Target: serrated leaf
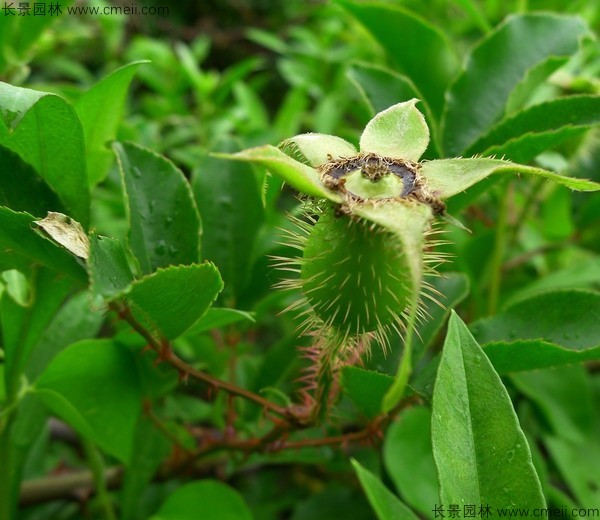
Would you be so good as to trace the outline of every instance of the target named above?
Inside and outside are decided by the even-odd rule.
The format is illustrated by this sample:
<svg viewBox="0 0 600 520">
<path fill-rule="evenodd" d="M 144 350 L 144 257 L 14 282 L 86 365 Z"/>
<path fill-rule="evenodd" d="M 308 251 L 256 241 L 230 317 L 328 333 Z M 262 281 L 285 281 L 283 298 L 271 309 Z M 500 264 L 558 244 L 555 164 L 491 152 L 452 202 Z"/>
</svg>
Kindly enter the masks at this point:
<svg viewBox="0 0 600 520">
<path fill-rule="evenodd" d="M 348 0 L 336 0 L 365 26 L 388 53 L 389 57 L 399 65 L 401 71 L 411 79 L 422 93 L 434 113 L 439 114 L 443 106 L 445 89 L 456 68 L 456 58 L 446 38 L 441 31 L 420 17 L 397 5 L 366 3 Z"/>
<path fill-rule="evenodd" d="M 224 327 L 241 322 L 255 322 L 253 314 L 235 309 L 225 308 L 217 308 L 213 307 L 208 309 L 206 313 L 187 331 L 187 334 L 197 334 Z"/>
<path fill-rule="evenodd" d="M 569 349 L 551 342 L 542 340 L 519 340 L 517 341 L 496 341 L 484 345 L 484 351 L 500 375 L 517 372 L 554 367 L 587 361 L 600 360 L 600 339 L 597 346 L 581 350 Z"/>
<path fill-rule="evenodd" d="M 52 94 L 13 86 L 0 82 L 0 144 L 18 154 L 22 160 L 32 165 L 35 170 L 55 192 L 70 214 L 86 228 L 89 224 L 90 210 L 90 198 L 86 170 L 83 132 L 78 118 L 72 106 L 59 96 Z M 56 137 L 59 128 L 60 138 Z"/>
<path fill-rule="evenodd" d="M 600 124 L 600 96 L 569 96 L 542 103 L 521 111 L 505 119 L 478 140 L 466 151 L 466 155 L 479 154 L 503 156 L 516 162 L 528 162 L 544 150 L 596 125 Z"/>
<path fill-rule="evenodd" d="M 388 375 L 351 366 L 346 366 L 341 371 L 341 378 L 340 383 L 343 390 L 363 413 L 369 418 L 374 417 L 382 412 L 382 407 L 383 399 L 393 382 L 393 378 Z"/>
<path fill-rule="evenodd" d="M 130 352 L 110 340 L 86 340 L 72 345 L 60 353 L 46 368 L 36 384 L 36 390 L 50 409 L 60 417 L 107 452 L 124 462 L 128 461 L 132 453 L 135 427 L 141 408 L 141 392 L 135 363 Z"/>
<path fill-rule="evenodd" d="M 199 260 L 200 236 L 200 219 L 190 186 L 183 174 L 172 162 L 150 150 L 132 143 L 114 143 L 113 148 L 116 153 L 125 188 L 130 229 L 130 242 L 132 250 L 140 264 L 142 272 L 151 273 L 159 267 L 182 264 L 191 264 Z"/>
<path fill-rule="evenodd" d="M 199 519 L 206 520 L 252 520 L 253 516 L 239 493 L 222 482 L 207 479 L 200 481 L 189 483 L 179 487 L 175 492 L 170 495 L 160 508 L 158 512 L 151 520 L 195 520 Z"/>
<path fill-rule="evenodd" d="M 365 493 L 371 505 L 377 516 L 378 520 L 396 520 L 400 519 L 407 520 L 418 520 L 418 517 L 397 497 L 390 491 L 385 486 L 376 476 L 360 465 L 356 460 L 352 460 L 352 464 Z"/>
<path fill-rule="evenodd" d="M 440 481 L 440 499 L 442 504 L 473 504 L 490 505 L 492 512 L 499 508 L 508 509 L 546 507 L 540 483 L 532 463 L 530 451 L 525 437 L 520 427 L 509 396 L 500 379 L 481 349 L 459 317 L 453 312 L 450 319 L 446 340 L 437 375 L 433 399 L 432 426 L 433 451 Z"/>
<path fill-rule="evenodd" d="M 298 160 L 302 160 L 314 167 L 319 166 L 333 160 L 357 155 L 358 153 L 352 144 L 338 137 L 325 134 L 313 133 L 301 134 L 285 140 L 279 145 L 282 150 L 292 157 Z"/>
<path fill-rule="evenodd" d="M 141 65 L 150 61 L 139 61 L 122 66 L 102 79 L 80 97 L 74 105 L 82 125 L 86 144 L 86 156 L 88 171 L 88 179 L 91 186 L 95 185 L 105 178 L 114 158 L 113 153 L 106 147 L 108 142 L 115 139 L 121 118 L 129 85 L 137 69 Z"/>
<path fill-rule="evenodd" d="M 433 457 L 431 441 L 431 410 L 423 406 L 415 406 L 404 411 L 400 416 L 398 421 L 394 422 L 386 432 L 383 454 L 385 466 L 397 490 L 409 505 L 429 517 L 432 517 L 432 510 L 438 499 L 438 482 L 435 464 Z"/>
<path fill-rule="evenodd" d="M 562 176 L 546 170 L 513 163 L 501 160 L 485 158 L 473 158 L 471 159 L 446 159 L 424 162 L 421 166 L 420 172 L 424 178 L 429 189 L 438 197 L 444 199 L 456 195 L 493 174 L 508 173 L 531 175 L 547 179 L 575 190 L 584 191 L 600 191 L 600 184 L 588 180 Z"/>
<path fill-rule="evenodd" d="M 126 289 L 129 284 L 133 281 L 133 276 L 123 246 L 119 240 L 112 238 L 101 236 L 94 233 L 90 236 L 90 253 L 88 263 L 88 269 L 90 281 L 90 287 L 93 294 L 102 296 L 108 298 L 114 297 Z"/>
<path fill-rule="evenodd" d="M 263 166 L 272 173 L 278 175 L 291 186 L 302 193 L 315 197 L 327 199 L 337 202 L 341 201 L 340 197 L 336 194 L 324 188 L 316 171 L 312 168 L 291 158 L 276 147 L 269 145 L 259 147 L 250 149 L 233 154 L 212 154 L 216 157 L 225 159 L 243 161 L 258 164 Z"/>
<path fill-rule="evenodd" d="M 429 130 L 423 115 L 416 107 L 417 99 L 413 99 L 408 101 L 394 105 L 376 115 L 366 126 L 360 138 L 360 149 L 362 153 L 373 153 L 381 156 L 417 162 L 428 147 L 429 141 Z"/>
<path fill-rule="evenodd" d="M 154 273 L 135 281 L 117 296 L 125 297 L 139 318 L 147 323 L 169 340 L 177 338 L 193 325 L 208 309 L 224 286 L 216 266 L 210 263 L 185 266 L 175 266 L 159 269 Z"/>
<path fill-rule="evenodd" d="M 34 264 L 42 264 L 57 272 L 65 274 L 84 285 L 86 278 L 84 269 L 71 254 L 49 240 L 41 236 L 33 230 L 34 222 L 34 217 L 26 213 L 16 212 L 4 207 L 0 207 L 0 266 L 0 270 L 17 269 L 27 273 Z"/>
<path fill-rule="evenodd" d="M 598 346 L 600 335 L 600 293 L 580 290 L 565 290 L 540 294 L 516 303 L 497 315 L 474 322 L 471 328 L 474 335 L 481 344 L 495 341 L 528 340 L 540 339 L 575 350 L 583 350 Z"/>
<path fill-rule="evenodd" d="M 569 56 L 579 49 L 579 39 L 589 31 L 585 24 L 579 17 L 540 13 L 512 16 L 477 44 L 465 61 L 464 69 L 449 89 L 443 124 L 444 129 L 443 140 L 446 153 L 451 156 L 460 155 L 502 117 L 511 93 L 530 69 L 552 56 Z"/>
</svg>

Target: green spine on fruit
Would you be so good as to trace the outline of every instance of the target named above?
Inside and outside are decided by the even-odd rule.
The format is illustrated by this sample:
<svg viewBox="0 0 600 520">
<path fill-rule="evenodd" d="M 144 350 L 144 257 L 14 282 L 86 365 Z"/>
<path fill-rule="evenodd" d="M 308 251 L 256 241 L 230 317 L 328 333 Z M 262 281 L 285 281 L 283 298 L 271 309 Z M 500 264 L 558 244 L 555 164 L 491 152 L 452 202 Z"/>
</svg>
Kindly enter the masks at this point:
<svg viewBox="0 0 600 520">
<path fill-rule="evenodd" d="M 305 296 L 316 314 L 325 323 L 344 333 L 358 335 L 381 330 L 390 326 L 396 328 L 400 321 L 400 317 L 408 306 L 414 294 L 410 272 L 401 242 L 393 233 L 367 221 L 338 211 L 333 206 L 327 206 L 312 229 L 305 246 L 301 268 L 301 286 Z"/>
</svg>

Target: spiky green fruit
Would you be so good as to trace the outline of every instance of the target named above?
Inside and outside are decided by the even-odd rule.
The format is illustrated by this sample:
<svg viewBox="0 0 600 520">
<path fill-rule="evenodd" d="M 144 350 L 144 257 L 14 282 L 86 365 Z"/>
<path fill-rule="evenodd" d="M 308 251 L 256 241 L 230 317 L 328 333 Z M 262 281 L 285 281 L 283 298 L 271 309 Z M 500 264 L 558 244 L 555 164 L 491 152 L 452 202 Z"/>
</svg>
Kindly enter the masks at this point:
<svg viewBox="0 0 600 520">
<path fill-rule="evenodd" d="M 309 235 L 304 251 L 301 269 L 301 287 L 309 303 L 317 315 L 325 324 L 333 326 L 341 332 L 356 335 L 382 330 L 390 326 L 396 327 L 414 292 L 409 266 L 401 243 L 395 235 L 377 225 L 327 206 Z"/>
</svg>

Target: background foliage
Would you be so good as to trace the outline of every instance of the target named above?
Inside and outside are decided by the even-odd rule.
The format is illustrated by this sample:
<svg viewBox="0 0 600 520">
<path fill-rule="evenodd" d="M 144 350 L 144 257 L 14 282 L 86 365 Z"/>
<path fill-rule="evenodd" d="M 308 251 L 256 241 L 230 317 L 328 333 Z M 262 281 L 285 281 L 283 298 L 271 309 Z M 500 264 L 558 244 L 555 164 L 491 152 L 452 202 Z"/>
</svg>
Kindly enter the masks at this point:
<svg viewBox="0 0 600 520">
<path fill-rule="evenodd" d="M 210 156 L 280 140 L 305 131 L 335 134 L 355 143 L 367 120 L 388 106 L 417 96 L 433 135 L 426 159 L 490 154 L 542 167 L 572 177 L 600 181 L 600 59 L 595 35 L 600 25 L 600 5 L 593 1 L 455 1 L 363 3 L 356 0 L 315 1 L 174 3 L 167 17 L 69 15 L 64 6 L 62 17 L 0 17 L 0 310 L 2 341 L 0 372 L 0 518 L 246 519 L 435 518 L 435 507 L 464 506 L 588 508 L 600 507 L 600 329 L 600 194 L 573 192 L 545 181 L 494 176 L 449 200 L 448 212 L 464 225 L 442 224 L 447 243 L 437 248 L 453 258 L 439 268 L 444 276 L 432 280 L 443 306 L 426 302 L 431 319 L 418 327 L 413 374 L 403 401 L 390 415 L 382 414 L 383 398 L 394 379 L 403 344 L 394 336 L 387 356 L 376 350 L 356 365 L 341 369 L 336 402 L 321 423 L 270 435 L 296 400 L 307 361 L 292 315 L 280 313 L 295 297 L 271 287 L 283 277 L 269 258 L 296 255 L 280 238 L 298 204 L 295 193 L 261 168 Z M 62 227 L 90 237 L 87 262 L 53 241 L 36 223 L 50 211 L 69 215 Z M 169 358 L 167 339 L 178 358 Z"/>
</svg>

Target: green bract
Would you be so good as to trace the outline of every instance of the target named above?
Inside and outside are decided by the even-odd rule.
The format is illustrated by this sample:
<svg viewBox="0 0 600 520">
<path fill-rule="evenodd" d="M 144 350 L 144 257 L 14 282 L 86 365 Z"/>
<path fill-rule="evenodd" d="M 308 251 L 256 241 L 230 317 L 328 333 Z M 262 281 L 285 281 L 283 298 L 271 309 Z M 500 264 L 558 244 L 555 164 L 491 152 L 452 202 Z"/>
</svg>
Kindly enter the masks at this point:
<svg viewBox="0 0 600 520">
<path fill-rule="evenodd" d="M 597 190 L 599 185 L 590 181 L 565 177 L 540 169 L 491 158 L 447 159 L 419 162 L 429 143 L 429 130 L 422 114 L 416 107 L 417 98 L 392 106 L 376 115 L 366 126 L 360 138 L 360 150 L 339 137 L 312 133 L 299 135 L 283 141 L 279 148 L 267 145 L 233 154 L 220 154 L 225 158 L 261 164 L 312 200 L 306 207 L 308 219 L 299 226 L 303 233 L 295 237 L 304 257 L 286 262 L 296 265 L 300 278 L 286 285 L 302 289 L 307 306 L 305 330 L 324 330 L 338 332 L 339 344 L 350 345 L 374 337 L 385 345 L 386 332 L 391 328 L 401 332 L 410 316 L 417 315 L 422 292 L 427 285 L 423 280 L 430 253 L 425 253 L 424 245 L 435 215 L 445 213 L 444 200 L 463 191 L 492 174 L 513 172 L 541 176 L 579 190 Z"/>
</svg>

